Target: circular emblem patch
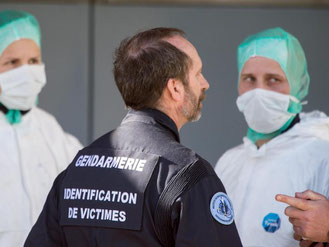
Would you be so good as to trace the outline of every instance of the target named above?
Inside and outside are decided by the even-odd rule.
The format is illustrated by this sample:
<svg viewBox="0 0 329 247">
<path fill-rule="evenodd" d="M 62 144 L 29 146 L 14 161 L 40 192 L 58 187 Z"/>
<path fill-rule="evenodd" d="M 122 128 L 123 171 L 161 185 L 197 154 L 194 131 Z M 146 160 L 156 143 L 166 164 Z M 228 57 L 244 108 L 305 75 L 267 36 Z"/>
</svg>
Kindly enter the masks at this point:
<svg viewBox="0 0 329 247">
<path fill-rule="evenodd" d="M 233 222 L 234 216 L 234 212 L 231 200 L 229 198 L 225 193 L 221 192 L 216 192 L 218 193 L 214 194 L 211 200 L 210 205 L 210 210 L 212 215 L 215 220 L 222 224 L 227 225 L 231 224 Z"/>
<path fill-rule="evenodd" d="M 268 232 L 273 233 L 277 231 L 280 227 L 281 223 L 281 220 L 278 214 L 274 213 L 269 213 L 264 217 L 262 225 L 265 231 Z"/>
</svg>

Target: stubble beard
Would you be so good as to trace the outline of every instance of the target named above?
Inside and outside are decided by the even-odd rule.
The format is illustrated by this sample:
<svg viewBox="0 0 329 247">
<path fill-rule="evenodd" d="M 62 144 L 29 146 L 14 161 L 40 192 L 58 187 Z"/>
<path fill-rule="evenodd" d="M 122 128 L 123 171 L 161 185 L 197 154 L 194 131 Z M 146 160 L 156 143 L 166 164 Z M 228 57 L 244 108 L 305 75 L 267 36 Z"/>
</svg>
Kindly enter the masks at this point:
<svg viewBox="0 0 329 247">
<path fill-rule="evenodd" d="M 193 92 L 188 88 L 190 87 L 186 87 L 185 90 L 186 92 L 183 107 L 182 105 L 181 111 L 184 117 L 190 122 L 194 122 L 198 121 L 201 117 L 201 103 L 205 98 L 205 90 L 202 90 L 199 98 L 197 100 L 197 96 L 193 94 Z"/>
</svg>

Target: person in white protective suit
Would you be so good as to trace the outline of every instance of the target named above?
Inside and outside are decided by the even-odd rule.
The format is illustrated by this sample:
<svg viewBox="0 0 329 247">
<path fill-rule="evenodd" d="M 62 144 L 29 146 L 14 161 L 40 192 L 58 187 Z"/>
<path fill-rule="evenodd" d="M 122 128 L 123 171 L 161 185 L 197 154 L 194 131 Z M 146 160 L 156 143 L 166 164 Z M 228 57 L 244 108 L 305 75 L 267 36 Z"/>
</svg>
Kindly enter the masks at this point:
<svg viewBox="0 0 329 247">
<path fill-rule="evenodd" d="M 76 153 L 82 146 L 76 138 L 64 132 L 60 125 L 52 115 L 36 107 L 37 97 L 46 82 L 45 69 L 41 59 L 40 42 L 40 30 L 37 20 L 30 14 L 24 12 L 7 10 L 0 12 L 0 140 L 0 246 L 22 247 L 26 237 L 41 211 L 47 195 L 55 178 L 71 161 Z"/>
<path fill-rule="evenodd" d="M 239 76 L 237 105 L 239 110 L 243 113 L 248 126 L 247 136 L 243 138 L 243 144 L 228 150 L 219 160 L 215 168 L 217 174 L 223 182 L 232 200 L 236 215 L 236 224 L 244 247 L 288 247 L 298 246 L 303 243 L 300 236 L 294 239 L 294 228 L 284 213 L 286 205 L 275 200 L 276 194 L 283 194 L 294 196 L 296 192 L 300 192 L 309 189 L 328 197 L 329 193 L 329 119 L 323 112 L 315 111 L 308 113 L 301 112 L 304 98 L 307 94 L 310 80 L 307 69 L 307 64 L 304 52 L 298 40 L 292 35 L 280 28 L 272 28 L 248 37 L 238 48 L 238 68 Z"/>
</svg>

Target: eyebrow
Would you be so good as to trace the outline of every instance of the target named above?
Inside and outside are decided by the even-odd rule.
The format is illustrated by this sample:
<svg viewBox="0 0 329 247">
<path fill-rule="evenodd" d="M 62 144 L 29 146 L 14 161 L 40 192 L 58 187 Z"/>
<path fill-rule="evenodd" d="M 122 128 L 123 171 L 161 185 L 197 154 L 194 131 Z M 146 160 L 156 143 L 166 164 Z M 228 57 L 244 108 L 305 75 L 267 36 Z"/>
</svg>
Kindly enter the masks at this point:
<svg viewBox="0 0 329 247">
<path fill-rule="evenodd" d="M 4 60 L 9 60 L 18 59 L 22 59 L 18 57 L 6 57 L 8 58 L 4 58 Z M 35 59 L 37 59 L 35 58 L 39 59 L 42 57 L 40 56 L 34 56 L 30 58 Z"/>
<path fill-rule="evenodd" d="M 269 76 L 285 77 L 283 75 L 272 73 L 267 73 L 264 75 Z M 245 74 L 240 74 L 240 77 L 244 76 L 242 77 L 250 76 L 254 76 L 254 74 L 252 73 L 243 73 Z"/>
<path fill-rule="evenodd" d="M 269 73 L 267 74 L 266 75 L 266 76 L 277 77 L 285 77 L 282 75 L 273 73 Z"/>
<path fill-rule="evenodd" d="M 240 77 L 244 76 L 242 77 L 251 76 L 255 76 L 251 73 L 243 73 L 245 74 L 240 74 Z"/>
<path fill-rule="evenodd" d="M 8 60 L 19 59 L 16 57 L 6 57 L 8 58 L 4 58 L 4 60 Z"/>
</svg>

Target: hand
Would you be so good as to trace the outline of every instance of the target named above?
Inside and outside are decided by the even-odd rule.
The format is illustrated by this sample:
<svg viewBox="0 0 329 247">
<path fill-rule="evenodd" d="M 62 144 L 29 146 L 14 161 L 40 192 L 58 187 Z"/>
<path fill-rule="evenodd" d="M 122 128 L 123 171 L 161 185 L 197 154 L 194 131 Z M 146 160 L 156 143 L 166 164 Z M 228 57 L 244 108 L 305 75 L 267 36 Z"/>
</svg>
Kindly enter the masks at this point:
<svg viewBox="0 0 329 247">
<path fill-rule="evenodd" d="M 285 210 L 285 214 L 289 217 L 289 221 L 293 224 L 293 228 L 297 236 L 301 236 L 305 239 L 311 240 L 315 242 L 329 242 L 329 201 L 324 195 L 308 190 L 301 193 L 295 193 L 296 198 L 285 195 L 276 195 L 276 200 L 282 202 L 286 203 L 290 205 Z M 305 240 L 301 241 L 304 242 Z"/>
<path fill-rule="evenodd" d="M 299 246 L 302 247 L 325 247 L 325 244 L 321 243 L 317 243 L 309 240 L 303 240 L 302 237 L 295 233 L 294 234 L 294 239 L 298 241 L 300 241 Z"/>
</svg>

